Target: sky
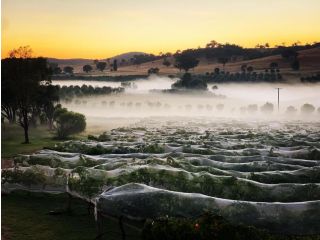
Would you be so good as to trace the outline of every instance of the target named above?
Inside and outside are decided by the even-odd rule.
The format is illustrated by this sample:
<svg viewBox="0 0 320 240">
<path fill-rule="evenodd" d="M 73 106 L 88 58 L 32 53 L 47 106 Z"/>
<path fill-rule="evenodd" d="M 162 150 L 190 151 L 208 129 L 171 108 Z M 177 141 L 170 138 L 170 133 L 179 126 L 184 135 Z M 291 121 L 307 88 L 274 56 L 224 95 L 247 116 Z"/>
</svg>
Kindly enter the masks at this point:
<svg viewBox="0 0 320 240">
<path fill-rule="evenodd" d="M 1 30 L 2 37 L 1 50 L 2 58 L 6 57 L 11 49 L 21 46 L 29 45 L 33 50 L 35 56 L 63 58 L 83 58 L 100 59 L 131 51 L 139 51 L 157 54 L 161 52 L 173 52 L 189 48 L 203 47 L 213 39 L 221 43 L 235 43 L 245 47 L 251 47 L 268 42 L 271 46 L 282 43 L 291 44 L 298 41 L 302 43 L 320 41 L 320 0 L 198 0 L 40 0 L 2 0 L 1 17 Z"/>
</svg>

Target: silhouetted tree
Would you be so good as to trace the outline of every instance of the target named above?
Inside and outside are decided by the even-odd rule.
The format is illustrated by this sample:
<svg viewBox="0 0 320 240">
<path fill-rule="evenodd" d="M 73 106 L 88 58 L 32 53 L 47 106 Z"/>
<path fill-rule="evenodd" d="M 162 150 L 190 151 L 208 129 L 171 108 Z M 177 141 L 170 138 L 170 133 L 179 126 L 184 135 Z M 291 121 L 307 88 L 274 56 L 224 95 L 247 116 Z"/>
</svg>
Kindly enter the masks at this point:
<svg viewBox="0 0 320 240">
<path fill-rule="evenodd" d="M 252 70 L 254 70 L 252 66 L 248 66 L 250 67 L 247 67 L 247 71 L 250 73 L 254 71 Z"/>
<path fill-rule="evenodd" d="M 44 85 L 50 83 L 50 70 L 47 63 L 47 60 L 43 58 L 30 58 L 26 55 L 28 58 L 8 58 L 2 60 L 2 84 L 2 104 L 1 102 L 2 109 L 8 104 L 12 104 L 16 114 L 18 123 L 24 130 L 25 143 L 29 143 L 29 126 L 32 116 L 33 110 L 38 106 L 39 96 L 39 89 Z M 8 102 L 6 99 L 8 96 Z"/>
<path fill-rule="evenodd" d="M 69 74 L 73 74 L 74 69 L 72 68 L 74 67 L 69 66 L 65 66 L 63 69 L 64 72 Z"/>
<path fill-rule="evenodd" d="M 107 63 L 105 62 L 98 62 L 96 65 L 97 69 L 101 71 L 101 72 L 104 71 L 107 65 Z"/>
<path fill-rule="evenodd" d="M 61 69 L 58 65 L 58 63 L 49 63 L 50 71 L 51 69 L 52 74 L 61 74 L 62 70 Z"/>
<path fill-rule="evenodd" d="M 169 67 L 171 65 L 170 60 L 169 62 L 166 58 L 164 59 L 162 64 L 167 67 Z"/>
<path fill-rule="evenodd" d="M 241 64 L 241 70 L 242 72 L 246 72 L 247 68 L 247 64 L 243 64 L 242 66 Z"/>
<path fill-rule="evenodd" d="M 45 119 L 48 124 L 49 129 L 52 130 L 53 128 L 53 122 L 54 112 L 57 108 L 56 104 L 59 100 L 59 93 L 60 87 L 56 85 L 50 85 L 41 85 L 39 88 L 38 102 L 37 104 L 43 114 Z M 62 107 L 58 103 L 58 108 L 59 106 Z"/>
<path fill-rule="evenodd" d="M 207 90 L 207 82 L 202 79 L 197 79 L 192 78 L 191 74 L 186 72 L 181 79 L 175 82 L 171 87 L 174 89 L 180 89 L 178 88 L 187 89 L 203 90 Z"/>
<path fill-rule="evenodd" d="M 149 70 L 148 68 L 148 72 L 149 76 L 151 74 L 158 74 L 159 72 L 159 68 L 150 68 Z"/>
<path fill-rule="evenodd" d="M 176 62 L 175 67 L 180 69 L 184 69 L 186 73 L 188 70 L 194 68 L 199 64 L 199 60 L 192 56 L 193 55 L 185 52 L 182 53 L 175 56 L 175 60 Z"/>
<path fill-rule="evenodd" d="M 14 50 L 9 51 L 9 57 L 12 58 L 31 58 L 32 56 L 33 51 L 32 50 L 30 47 L 31 46 L 22 46 L 17 49 L 12 49 Z"/>
<path fill-rule="evenodd" d="M 83 67 L 83 71 L 87 73 L 93 70 L 92 66 L 90 65 L 84 65 Z"/>
<path fill-rule="evenodd" d="M 117 71 L 118 67 L 117 63 L 117 59 L 114 59 L 113 62 L 113 71 Z"/>
<path fill-rule="evenodd" d="M 211 41 L 209 42 L 211 43 L 206 44 L 206 48 L 216 48 L 221 46 L 221 44 L 214 40 L 213 40 Z"/>
<path fill-rule="evenodd" d="M 271 69 L 275 69 L 278 68 L 278 63 L 274 62 L 271 62 L 269 66 Z"/>
</svg>

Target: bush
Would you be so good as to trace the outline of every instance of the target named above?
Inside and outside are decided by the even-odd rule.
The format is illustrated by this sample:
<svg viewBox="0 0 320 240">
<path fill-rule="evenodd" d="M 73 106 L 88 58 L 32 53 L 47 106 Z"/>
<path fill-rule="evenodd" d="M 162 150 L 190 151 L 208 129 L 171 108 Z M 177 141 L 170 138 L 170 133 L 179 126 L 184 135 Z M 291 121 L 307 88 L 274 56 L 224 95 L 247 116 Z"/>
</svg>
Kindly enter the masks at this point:
<svg viewBox="0 0 320 240">
<path fill-rule="evenodd" d="M 309 114 L 315 111 L 315 108 L 312 104 L 306 103 L 301 107 L 301 113 L 305 114 Z"/>
<path fill-rule="evenodd" d="M 56 122 L 56 126 L 57 136 L 60 139 L 64 139 L 71 135 L 79 133 L 85 130 L 86 124 L 86 120 L 84 115 L 82 114 L 69 111 L 65 108 L 60 108 L 55 111 L 54 116 L 54 121 Z"/>
<path fill-rule="evenodd" d="M 255 104 L 252 104 L 248 105 L 247 109 L 249 113 L 254 113 L 258 111 L 258 106 Z"/>
<path fill-rule="evenodd" d="M 291 106 L 287 107 L 286 113 L 289 114 L 293 114 L 297 112 L 297 110 L 294 106 Z"/>
<path fill-rule="evenodd" d="M 172 88 L 175 89 L 183 88 L 186 89 L 205 90 L 207 90 L 207 84 L 204 80 L 192 77 L 193 76 L 189 73 L 185 73 L 182 78 L 173 84 L 172 83 Z"/>
<path fill-rule="evenodd" d="M 148 72 L 149 76 L 151 74 L 158 74 L 159 72 L 159 68 L 150 68 L 149 70 L 148 68 Z"/>
<path fill-rule="evenodd" d="M 260 108 L 261 112 L 268 113 L 272 113 L 274 108 L 273 104 L 268 102 L 266 103 Z"/>
</svg>

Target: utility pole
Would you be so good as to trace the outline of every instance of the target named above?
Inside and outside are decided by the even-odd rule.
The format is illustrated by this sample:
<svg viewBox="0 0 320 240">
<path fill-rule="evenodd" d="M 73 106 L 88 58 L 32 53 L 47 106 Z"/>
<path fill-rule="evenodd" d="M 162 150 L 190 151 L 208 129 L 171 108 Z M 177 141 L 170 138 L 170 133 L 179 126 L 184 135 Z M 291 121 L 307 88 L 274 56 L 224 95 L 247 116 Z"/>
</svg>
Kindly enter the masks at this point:
<svg viewBox="0 0 320 240">
<path fill-rule="evenodd" d="M 274 88 L 277 89 L 278 93 L 278 113 L 279 111 L 279 107 L 280 93 L 280 89 L 283 89 L 281 88 Z"/>
</svg>

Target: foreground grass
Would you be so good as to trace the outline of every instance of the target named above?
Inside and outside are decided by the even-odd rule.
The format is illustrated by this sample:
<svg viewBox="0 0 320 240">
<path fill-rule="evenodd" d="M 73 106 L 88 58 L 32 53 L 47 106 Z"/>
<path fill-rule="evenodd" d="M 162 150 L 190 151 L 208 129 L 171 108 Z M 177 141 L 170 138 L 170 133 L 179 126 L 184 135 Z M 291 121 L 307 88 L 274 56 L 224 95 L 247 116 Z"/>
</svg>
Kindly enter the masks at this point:
<svg viewBox="0 0 320 240">
<path fill-rule="evenodd" d="M 46 126 L 38 126 L 35 128 L 29 128 L 29 134 L 30 144 L 24 144 L 24 134 L 22 128 L 16 124 L 11 124 L 5 123 L 7 124 L 2 124 L 1 129 L 1 158 L 11 158 L 19 154 L 29 154 L 42 149 L 46 147 L 53 147 L 57 143 L 58 143 L 64 140 L 59 140 L 55 138 L 54 131 L 49 131 Z M 87 136 L 87 132 L 72 136 L 72 139 L 85 139 Z"/>
<path fill-rule="evenodd" d="M 47 213 L 52 210 L 62 209 L 66 207 L 68 196 L 65 194 L 57 194 L 57 195 L 41 193 L 29 193 L 22 191 L 17 191 L 8 195 L 2 196 L 2 228 L 4 231 L 2 234 L 3 239 L 8 240 L 57 240 L 64 239 L 87 240 L 94 239 L 97 235 L 96 226 L 92 212 L 89 216 L 87 209 L 87 204 L 81 200 L 73 199 L 72 204 L 73 214 L 53 215 Z M 118 223 L 107 218 L 104 222 L 104 227 L 105 231 L 111 231 L 102 239 L 121 239 L 121 235 Z M 133 232 L 126 228 L 127 235 L 127 239 L 132 239 Z"/>
<path fill-rule="evenodd" d="M 42 149 L 46 147 L 54 146 L 59 141 L 54 139 L 54 134 L 48 130 L 45 126 L 40 126 L 36 128 L 30 128 L 29 133 L 30 140 L 30 144 L 23 144 L 24 140 L 23 129 L 15 124 L 4 124 L 1 128 L 1 154 L 2 158 L 9 158 L 14 156 L 20 153 L 31 153 L 38 150 Z"/>
<path fill-rule="evenodd" d="M 95 224 L 93 215 L 86 215 L 86 206 L 83 202 L 75 200 L 73 204 L 76 213 L 73 215 L 60 215 L 54 216 L 46 214 L 51 210 L 62 208 L 67 204 L 67 196 L 64 194 L 54 195 L 35 193 L 29 194 L 25 192 L 16 192 L 2 197 L 2 224 L 8 233 L 9 239 L 16 240 L 33 239 L 37 240 L 44 239 L 48 240 L 61 239 L 94 239 L 96 232 Z"/>
</svg>

